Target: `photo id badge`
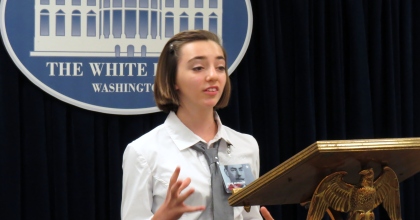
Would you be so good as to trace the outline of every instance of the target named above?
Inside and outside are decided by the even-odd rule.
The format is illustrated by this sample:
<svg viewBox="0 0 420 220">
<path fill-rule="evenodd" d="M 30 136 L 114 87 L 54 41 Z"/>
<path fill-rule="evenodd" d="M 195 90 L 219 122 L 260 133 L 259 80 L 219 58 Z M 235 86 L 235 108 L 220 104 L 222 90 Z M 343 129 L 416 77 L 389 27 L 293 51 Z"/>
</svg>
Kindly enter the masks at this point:
<svg viewBox="0 0 420 220">
<path fill-rule="evenodd" d="M 252 182 L 255 178 L 251 172 L 251 168 L 249 164 L 237 164 L 225 165 L 219 164 L 219 168 L 221 172 L 223 178 L 225 190 L 228 193 L 232 193 L 233 189 L 238 188 L 243 188 Z"/>
</svg>

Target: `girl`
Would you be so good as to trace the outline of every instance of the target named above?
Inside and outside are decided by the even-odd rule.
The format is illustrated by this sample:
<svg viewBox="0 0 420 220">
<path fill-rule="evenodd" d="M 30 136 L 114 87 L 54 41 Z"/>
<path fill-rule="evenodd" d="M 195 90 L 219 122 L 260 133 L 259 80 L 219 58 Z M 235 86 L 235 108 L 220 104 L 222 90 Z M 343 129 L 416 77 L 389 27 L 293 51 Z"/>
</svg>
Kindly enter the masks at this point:
<svg viewBox="0 0 420 220">
<path fill-rule="evenodd" d="M 259 150 L 256 140 L 251 136 L 237 132 L 223 125 L 215 110 L 227 106 L 230 96 L 231 87 L 226 66 L 226 53 L 217 36 L 210 32 L 202 30 L 180 32 L 168 41 L 163 50 L 159 59 L 155 80 L 154 91 L 155 100 L 159 109 L 169 113 L 165 122 L 128 145 L 125 151 L 123 160 L 122 220 L 141 219 L 214 219 L 213 211 L 218 211 L 214 203 L 233 209 L 232 216 L 225 215 L 223 219 L 262 219 L 257 206 L 253 206 L 250 212 L 244 211 L 243 207 L 230 207 L 226 199 L 220 201 L 212 202 L 211 175 L 204 153 L 196 150 L 191 147 L 200 142 L 206 148 L 217 147 L 219 164 L 249 164 L 253 174 L 257 179 L 259 172 Z M 266 219 L 272 219 L 267 210 L 263 207 L 261 212 Z"/>
</svg>

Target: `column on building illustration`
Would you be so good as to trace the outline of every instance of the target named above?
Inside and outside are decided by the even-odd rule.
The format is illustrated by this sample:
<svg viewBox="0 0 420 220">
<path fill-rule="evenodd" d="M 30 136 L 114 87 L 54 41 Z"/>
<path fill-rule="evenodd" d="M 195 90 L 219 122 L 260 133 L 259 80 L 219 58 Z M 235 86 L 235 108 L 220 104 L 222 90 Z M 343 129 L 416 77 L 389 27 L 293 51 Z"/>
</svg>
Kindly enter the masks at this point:
<svg viewBox="0 0 420 220">
<path fill-rule="evenodd" d="M 103 25 L 103 31 L 102 36 L 103 34 L 104 38 L 110 38 L 111 32 L 111 21 L 110 4 L 110 0 L 103 0 L 103 6 L 102 10 L 103 16 L 102 27 Z"/>
<path fill-rule="evenodd" d="M 149 29 L 149 0 L 139 0 L 139 34 L 141 39 L 147 39 L 150 32 Z"/>
<path fill-rule="evenodd" d="M 136 27 L 135 32 L 135 36 L 136 40 L 138 38 L 140 38 L 140 23 L 139 25 L 140 17 L 140 11 L 136 4 L 135 8 L 136 15 L 134 23 L 135 27 Z"/>
<path fill-rule="evenodd" d="M 112 26 L 111 24 L 112 29 L 112 33 L 114 38 L 121 38 L 122 32 L 122 15 L 123 17 L 122 10 L 122 0 L 113 0 L 112 9 Z"/>
<path fill-rule="evenodd" d="M 147 39 L 150 39 L 151 37 L 151 25 L 152 21 L 151 23 L 152 18 L 151 15 L 152 17 L 151 5 L 148 5 L 147 10 L 148 26 L 148 30 Z M 149 3 L 149 0 L 146 1 Z"/>
<path fill-rule="evenodd" d="M 62 9 L 65 15 L 65 22 L 64 20 L 65 26 L 65 32 L 64 36 L 69 37 L 73 36 L 72 35 L 72 31 L 73 25 L 72 27 L 73 12 L 72 7 L 68 7 L 72 5 L 72 1 L 74 0 L 66 0 L 68 1 L 64 1 L 64 6 L 62 6 Z"/>
<path fill-rule="evenodd" d="M 157 39 L 158 37 L 158 11 L 159 13 L 158 7 L 159 9 L 158 1 L 156 0 L 151 0 L 151 11 L 150 28 L 151 38 L 153 39 Z"/>
<path fill-rule="evenodd" d="M 126 13 L 126 9 L 125 4 L 126 0 L 125 0 L 123 1 L 122 1 L 121 10 L 122 8 L 121 13 L 121 38 L 126 38 L 125 31 L 125 23 Z M 118 0 L 120 1 L 122 0 L 120 0 Z"/>
<path fill-rule="evenodd" d="M 162 39 L 163 34 L 162 31 L 164 30 L 162 30 L 164 26 L 163 25 L 163 19 L 162 15 L 163 17 L 162 9 L 163 11 L 163 6 L 162 1 L 164 0 L 159 0 L 158 11 L 159 11 L 158 16 L 158 25 L 157 30 L 158 28 L 158 33 L 159 39 Z"/>
<path fill-rule="evenodd" d="M 107 10 L 103 10 L 103 34 L 104 38 L 109 38 L 111 33 L 110 28 L 110 13 L 109 9 Z"/>
<path fill-rule="evenodd" d="M 103 0 L 100 0 L 99 11 L 99 23 L 98 25 L 100 30 L 99 31 L 99 38 L 102 39 L 105 37 L 104 34 L 104 4 Z"/>
<path fill-rule="evenodd" d="M 137 27 L 136 22 L 137 19 L 136 0 L 126 0 L 125 3 L 125 9 L 124 7 L 125 13 L 125 22 L 124 20 L 125 34 L 126 38 L 136 38 Z"/>
<path fill-rule="evenodd" d="M 105 14 L 104 16 L 105 12 L 105 0 L 100 0 L 100 4 L 99 8 L 100 12 L 100 22 L 99 27 L 100 25 L 100 29 L 99 36 L 100 34 L 100 39 L 102 39 L 106 38 L 105 35 L 105 18 L 104 20 Z"/>
<path fill-rule="evenodd" d="M 109 11 L 108 9 L 109 15 L 109 19 L 108 23 L 109 27 L 109 38 L 114 38 L 114 31 L 113 20 L 114 22 L 113 18 L 114 14 L 113 11 L 114 9 L 113 4 L 110 4 L 109 7 Z"/>
</svg>

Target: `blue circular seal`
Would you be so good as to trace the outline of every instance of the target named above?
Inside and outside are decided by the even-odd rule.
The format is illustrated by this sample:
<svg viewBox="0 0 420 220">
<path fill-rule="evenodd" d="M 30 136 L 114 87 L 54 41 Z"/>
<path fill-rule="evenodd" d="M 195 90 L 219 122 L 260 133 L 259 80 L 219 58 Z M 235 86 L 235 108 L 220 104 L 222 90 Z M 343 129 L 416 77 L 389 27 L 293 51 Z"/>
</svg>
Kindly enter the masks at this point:
<svg viewBox="0 0 420 220">
<path fill-rule="evenodd" d="M 23 73 L 35 84 L 49 94 L 67 103 L 86 109 L 104 113 L 125 115 L 150 113 L 159 111 L 153 99 L 153 87 L 155 71 L 160 52 L 167 41 L 175 34 L 183 30 L 202 29 L 211 31 L 220 37 L 227 52 L 229 73 L 233 72 L 243 57 L 249 44 L 252 30 L 252 8 L 249 0 L 87 0 L 37 0 L 31 3 L 23 0 L 2 0 L 1 5 L 0 27 L 4 43 L 11 58 Z"/>
</svg>

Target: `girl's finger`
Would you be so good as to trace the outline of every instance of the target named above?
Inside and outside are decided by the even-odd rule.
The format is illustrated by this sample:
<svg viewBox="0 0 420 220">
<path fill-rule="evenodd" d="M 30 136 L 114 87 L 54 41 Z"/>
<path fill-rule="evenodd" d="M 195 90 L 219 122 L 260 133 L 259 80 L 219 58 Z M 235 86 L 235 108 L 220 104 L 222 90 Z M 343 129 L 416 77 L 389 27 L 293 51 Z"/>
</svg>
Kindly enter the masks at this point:
<svg viewBox="0 0 420 220">
<path fill-rule="evenodd" d="M 184 202 L 189 196 L 193 194 L 195 190 L 194 188 L 191 188 L 189 189 L 185 192 L 181 194 L 180 194 L 178 198 L 180 202 Z"/>
<path fill-rule="evenodd" d="M 265 220 L 274 220 L 274 219 L 271 215 L 269 211 L 268 211 L 266 207 L 262 206 L 260 209 L 260 211 L 262 215 Z"/>
<path fill-rule="evenodd" d="M 181 186 L 180 186 L 178 194 L 180 194 L 182 190 L 183 190 L 187 187 L 188 187 L 191 182 L 191 179 L 189 178 L 185 178 L 187 179 L 183 180 Z"/>
<path fill-rule="evenodd" d="M 170 179 L 169 188 L 176 182 L 179 176 L 180 171 L 180 167 L 178 166 L 177 166 Z"/>
</svg>

